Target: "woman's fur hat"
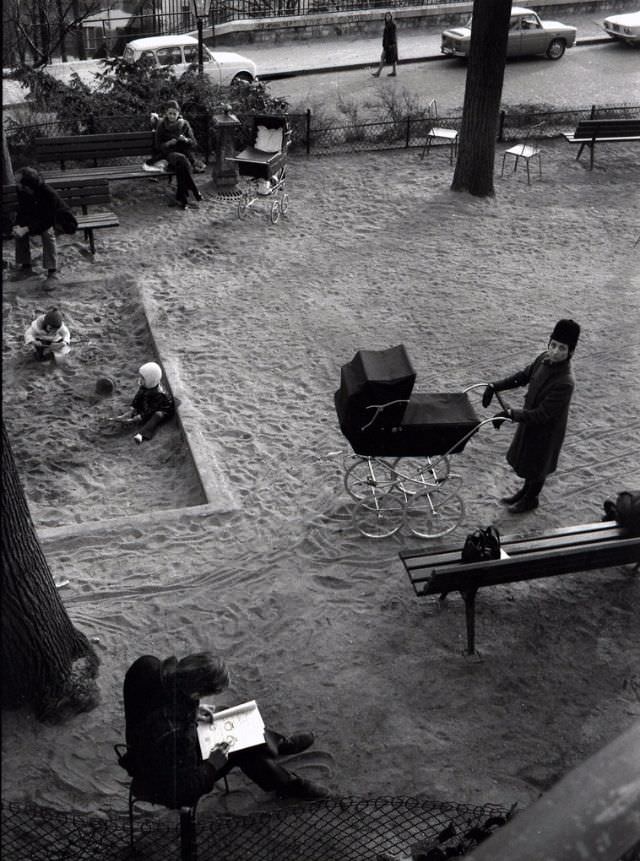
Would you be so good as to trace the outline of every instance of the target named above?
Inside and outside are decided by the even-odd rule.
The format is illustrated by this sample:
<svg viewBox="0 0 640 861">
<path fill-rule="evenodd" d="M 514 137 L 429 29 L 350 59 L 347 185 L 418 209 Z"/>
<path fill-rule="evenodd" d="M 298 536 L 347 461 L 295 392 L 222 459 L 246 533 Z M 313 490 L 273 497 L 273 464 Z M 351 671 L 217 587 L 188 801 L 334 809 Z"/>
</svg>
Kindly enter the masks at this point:
<svg viewBox="0 0 640 861">
<path fill-rule="evenodd" d="M 554 340 L 567 345 L 571 353 L 574 351 L 578 341 L 580 333 L 580 325 L 571 319 L 561 319 L 556 324 L 550 337 L 550 340 Z"/>
</svg>

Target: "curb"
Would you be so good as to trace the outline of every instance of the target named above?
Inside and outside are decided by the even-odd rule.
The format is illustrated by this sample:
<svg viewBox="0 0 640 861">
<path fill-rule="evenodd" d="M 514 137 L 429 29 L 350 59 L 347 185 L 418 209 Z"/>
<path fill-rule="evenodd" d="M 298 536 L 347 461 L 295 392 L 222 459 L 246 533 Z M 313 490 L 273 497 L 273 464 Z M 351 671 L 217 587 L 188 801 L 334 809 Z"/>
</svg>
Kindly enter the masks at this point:
<svg viewBox="0 0 640 861">
<path fill-rule="evenodd" d="M 265 82 L 309 75 L 341 72 L 371 68 L 377 66 L 377 61 L 373 58 L 371 61 L 346 64 L 299 69 L 293 69 L 281 72 L 266 73 L 258 76 L 261 81 Z M 441 54 L 412 57 L 399 60 L 397 65 L 405 65 L 438 61 L 443 61 L 455 59 Z M 600 44 L 609 44 L 613 42 L 610 37 L 593 36 L 577 40 L 574 47 L 587 47 Z"/>
</svg>

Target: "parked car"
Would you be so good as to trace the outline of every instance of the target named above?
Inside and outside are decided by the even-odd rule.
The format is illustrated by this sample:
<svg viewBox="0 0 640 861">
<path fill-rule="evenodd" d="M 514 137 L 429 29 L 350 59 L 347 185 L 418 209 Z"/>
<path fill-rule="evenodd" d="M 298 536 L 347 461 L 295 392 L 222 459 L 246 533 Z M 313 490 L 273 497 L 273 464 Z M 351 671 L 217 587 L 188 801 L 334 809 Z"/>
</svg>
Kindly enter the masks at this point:
<svg viewBox="0 0 640 861">
<path fill-rule="evenodd" d="M 511 12 L 507 49 L 507 57 L 526 55 L 545 54 L 550 59 L 557 60 L 564 55 L 566 48 L 574 46 L 576 38 L 577 28 L 555 21 L 541 20 L 534 11 L 523 7 L 513 6 Z M 441 52 L 447 55 L 457 57 L 468 57 L 470 47 L 472 19 L 464 26 L 447 30 L 442 34 Z"/>
<path fill-rule="evenodd" d="M 172 66 L 179 77 L 190 65 L 198 62 L 198 39 L 187 35 L 164 35 L 137 39 L 126 44 L 123 56 L 124 60 L 132 62 L 138 61 L 151 67 L 165 67 Z M 204 45 L 203 50 L 203 65 L 204 73 L 215 85 L 227 85 L 241 81 L 250 83 L 257 78 L 257 70 L 254 62 L 234 52 L 212 51 Z"/>
<path fill-rule="evenodd" d="M 606 31 L 613 39 L 623 41 L 635 46 L 640 45 L 640 11 L 637 12 L 627 13 L 610 16 L 604 20 L 603 27 Z"/>
</svg>

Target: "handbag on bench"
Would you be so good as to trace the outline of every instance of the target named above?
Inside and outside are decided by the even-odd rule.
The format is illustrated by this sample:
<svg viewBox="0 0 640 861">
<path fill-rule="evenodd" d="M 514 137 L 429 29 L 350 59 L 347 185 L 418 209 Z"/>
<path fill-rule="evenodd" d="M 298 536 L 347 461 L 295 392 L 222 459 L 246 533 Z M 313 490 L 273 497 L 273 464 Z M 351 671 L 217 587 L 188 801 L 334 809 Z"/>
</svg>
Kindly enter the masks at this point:
<svg viewBox="0 0 640 861">
<path fill-rule="evenodd" d="M 462 550 L 461 558 L 463 562 L 471 563 L 500 558 L 500 537 L 499 532 L 494 526 L 489 526 L 485 528 L 479 527 L 473 532 L 468 535 Z"/>
</svg>

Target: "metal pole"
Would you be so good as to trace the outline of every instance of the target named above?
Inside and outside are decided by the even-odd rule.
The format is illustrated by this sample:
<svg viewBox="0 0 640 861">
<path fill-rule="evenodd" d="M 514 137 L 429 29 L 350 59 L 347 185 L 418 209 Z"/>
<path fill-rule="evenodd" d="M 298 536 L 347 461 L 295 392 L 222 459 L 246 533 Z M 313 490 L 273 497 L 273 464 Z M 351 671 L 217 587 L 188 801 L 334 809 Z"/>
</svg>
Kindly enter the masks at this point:
<svg viewBox="0 0 640 861">
<path fill-rule="evenodd" d="M 199 76 L 203 76 L 203 65 L 204 61 L 203 46 L 203 20 L 201 16 L 198 16 L 197 23 L 198 52 L 198 72 Z"/>
<path fill-rule="evenodd" d="M 211 32 L 211 47 L 215 48 L 216 42 L 215 31 L 216 17 L 216 13 L 215 4 L 211 3 L 209 13 Z"/>
</svg>

